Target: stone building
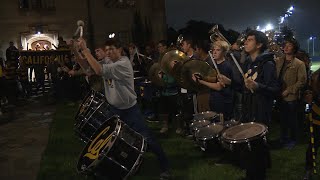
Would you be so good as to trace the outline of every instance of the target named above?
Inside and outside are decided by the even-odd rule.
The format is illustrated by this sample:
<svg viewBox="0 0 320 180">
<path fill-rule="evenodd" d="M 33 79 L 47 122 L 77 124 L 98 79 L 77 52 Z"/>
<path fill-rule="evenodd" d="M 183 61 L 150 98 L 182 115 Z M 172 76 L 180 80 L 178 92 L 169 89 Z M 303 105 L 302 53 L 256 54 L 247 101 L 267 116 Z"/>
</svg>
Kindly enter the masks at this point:
<svg viewBox="0 0 320 180">
<path fill-rule="evenodd" d="M 42 48 L 55 49 L 54 46 L 58 46 L 58 37 L 61 36 L 66 40 L 71 39 L 77 28 L 77 20 L 84 20 L 84 36 L 88 41 L 89 47 L 93 47 L 101 45 L 110 35 L 114 35 L 124 43 L 128 43 L 134 40 L 133 34 L 138 32 L 144 34 L 150 38 L 144 41 L 151 40 L 155 42 L 166 37 L 165 0 L 2 0 L 0 8 L 0 25 L 1 29 L 0 46 L 0 57 L 5 57 L 5 49 L 9 46 L 9 42 L 13 41 L 16 47 L 21 50 L 34 49 L 35 47 Z"/>
</svg>

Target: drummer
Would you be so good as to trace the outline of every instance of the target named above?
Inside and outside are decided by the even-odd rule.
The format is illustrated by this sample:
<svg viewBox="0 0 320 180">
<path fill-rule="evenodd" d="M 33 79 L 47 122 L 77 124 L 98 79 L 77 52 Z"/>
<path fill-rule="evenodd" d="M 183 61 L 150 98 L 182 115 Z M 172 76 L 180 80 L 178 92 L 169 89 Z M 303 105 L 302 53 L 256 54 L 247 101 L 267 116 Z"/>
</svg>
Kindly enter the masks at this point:
<svg viewBox="0 0 320 180">
<path fill-rule="evenodd" d="M 76 70 L 73 69 L 68 71 L 68 74 L 71 76 L 76 76 L 85 75 L 86 77 L 86 79 L 89 84 L 90 88 L 96 91 L 103 93 L 104 91 L 103 82 L 100 76 L 98 76 L 95 74 L 90 73 L 86 73 L 86 70 L 82 69 Z M 109 47 L 106 47 L 103 45 L 99 46 L 95 49 L 95 56 L 100 64 L 104 64 L 108 62 L 109 61 L 108 52 Z M 77 58 L 79 58 L 78 56 Z"/>
<path fill-rule="evenodd" d="M 137 104 L 136 95 L 134 88 L 133 69 L 128 57 L 122 56 L 121 54 L 123 46 L 119 42 L 115 40 L 108 40 L 105 45 L 110 47 L 109 50 L 109 57 L 111 61 L 107 64 L 102 65 L 97 62 L 95 58 L 91 55 L 90 50 L 87 48 L 85 40 L 79 37 L 79 48 L 84 55 L 88 61 L 90 65 L 98 75 L 102 76 L 105 83 L 105 96 L 109 104 L 111 105 L 110 110 L 114 113 L 120 116 L 120 119 L 124 121 L 128 126 L 142 135 L 143 135 L 147 142 L 150 149 L 153 153 L 157 155 L 160 165 L 161 170 L 160 179 L 169 179 L 170 175 L 169 170 L 168 160 L 163 150 L 160 145 L 155 139 L 152 135 L 143 118 L 139 108 Z"/>
<path fill-rule="evenodd" d="M 232 90 L 230 86 L 231 82 L 232 74 L 232 69 L 231 65 L 229 61 L 226 61 L 226 54 L 230 48 L 227 42 L 223 41 L 217 41 L 213 43 L 212 49 L 213 57 L 221 74 L 219 76 L 218 74 L 218 79 L 224 79 L 224 81 L 219 81 L 215 83 L 208 82 L 198 77 L 196 72 L 192 76 L 193 80 L 210 88 L 210 96 L 209 100 L 210 110 L 218 113 L 222 113 L 224 115 L 224 119 L 226 120 L 230 120 L 232 113 L 233 109 L 232 108 Z"/>
</svg>

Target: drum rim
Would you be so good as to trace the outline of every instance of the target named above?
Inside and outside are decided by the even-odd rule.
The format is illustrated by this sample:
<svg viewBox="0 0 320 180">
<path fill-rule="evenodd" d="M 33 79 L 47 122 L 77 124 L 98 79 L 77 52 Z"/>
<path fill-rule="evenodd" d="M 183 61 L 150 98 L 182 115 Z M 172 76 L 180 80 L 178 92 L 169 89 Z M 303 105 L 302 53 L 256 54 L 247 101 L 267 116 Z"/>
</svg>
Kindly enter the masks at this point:
<svg viewBox="0 0 320 180">
<path fill-rule="evenodd" d="M 88 123 L 88 122 L 92 117 L 98 110 L 103 104 L 107 104 L 109 106 L 111 105 L 106 101 L 105 100 L 101 103 L 100 103 L 98 107 L 90 114 L 88 118 L 86 117 L 82 118 L 86 121 L 84 123 L 82 119 L 81 123 L 82 122 L 81 124 L 80 122 L 78 127 L 80 128 L 78 128 L 81 133 L 82 128 L 83 130 L 84 125 Z M 112 117 L 115 115 L 111 116 Z M 108 120 L 111 118 L 107 119 Z"/>
<path fill-rule="evenodd" d="M 115 136 L 115 137 L 111 143 L 111 145 L 107 152 L 104 152 L 105 148 L 101 151 L 96 159 L 92 161 L 84 171 L 79 171 L 78 166 L 80 162 L 80 161 L 83 157 L 83 155 L 85 151 L 90 145 L 89 145 L 92 141 L 92 136 L 97 135 L 98 130 L 100 130 L 99 132 L 103 129 L 102 126 L 104 125 L 101 125 L 97 131 L 92 135 L 90 140 L 87 142 L 85 146 L 82 150 L 79 156 L 78 162 L 76 168 L 77 166 L 77 171 L 80 173 L 84 173 L 89 172 L 88 170 L 92 169 L 93 165 L 97 166 L 100 164 L 101 160 L 102 160 L 107 156 L 103 156 L 101 155 L 106 155 L 112 148 L 114 144 L 118 138 L 119 136 L 120 130 L 122 126 L 123 121 L 121 121 L 117 115 L 116 115 L 112 116 L 112 117 L 108 119 L 115 118 L 118 120 L 115 129 L 111 134 L 113 135 L 111 136 Z M 106 120 L 105 124 L 107 122 Z"/>
<path fill-rule="evenodd" d="M 190 124 L 190 128 L 195 131 L 196 131 L 200 128 L 204 127 L 211 124 L 212 122 L 208 120 L 204 119 L 202 119 L 200 120 L 194 121 Z M 206 125 L 200 127 L 194 126 L 192 125 L 196 122 L 200 122 L 198 121 L 205 121 L 203 122 L 207 121 L 210 123 Z"/>
<path fill-rule="evenodd" d="M 268 132 L 268 128 L 265 124 L 254 122 L 249 122 L 247 123 L 241 123 L 239 124 L 226 129 L 221 133 L 221 141 L 224 142 L 232 144 L 244 143 L 245 141 L 246 143 L 260 138 L 266 136 L 266 135 Z M 263 126 L 265 128 L 264 131 L 260 132 L 262 133 L 255 136 L 249 138 L 239 139 L 234 139 L 234 138 L 232 139 L 224 137 L 225 132 L 229 130 L 238 126 L 242 126 L 247 124 L 257 124 Z"/>
<path fill-rule="evenodd" d="M 220 114 L 213 111 L 204 111 L 204 112 L 193 114 L 193 117 L 192 121 L 196 121 L 205 119 L 205 120 L 217 118 L 216 117 Z M 215 115 L 211 117 L 206 119 L 207 118 L 201 118 L 197 119 L 196 116 L 198 115 L 202 116 L 200 115 L 203 115 L 207 113 L 211 113 L 211 112 L 215 113 Z"/>
<path fill-rule="evenodd" d="M 224 130 L 225 129 L 223 125 L 216 123 L 213 123 L 209 124 L 197 130 L 196 130 L 195 134 L 195 138 L 198 140 L 203 140 L 201 141 L 210 140 L 216 138 L 218 138 Z M 217 125 L 222 127 L 222 130 L 218 133 L 215 135 L 205 136 L 199 137 L 197 136 L 199 132 L 200 132 L 202 128 L 210 127 L 212 125 Z"/>
<path fill-rule="evenodd" d="M 99 95 L 103 97 L 105 96 L 102 93 L 92 90 L 88 93 L 89 95 L 90 96 L 86 96 L 86 98 L 87 100 L 87 97 L 92 96 L 92 97 L 89 104 L 86 104 L 90 106 L 91 105 L 94 98 L 94 96 L 95 98 L 97 93 Z M 101 104 L 103 104 L 105 102 L 107 102 L 105 98 L 103 101 L 103 103 L 100 104 L 95 111 L 91 114 L 89 118 L 93 117 L 92 116 L 92 114 L 94 114 L 99 107 L 100 109 Z M 77 120 L 75 124 L 75 126 L 79 126 L 80 127 L 79 125 L 84 121 L 82 120 L 83 121 L 78 121 Z M 79 107 L 79 109 L 75 117 L 76 120 L 78 119 L 77 117 L 79 117 L 80 109 Z M 80 108 L 84 103 L 85 102 L 81 103 Z M 86 116 L 83 116 L 83 119 L 86 119 Z"/>
<path fill-rule="evenodd" d="M 136 166 L 138 165 L 139 166 L 137 167 L 141 166 L 142 161 L 143 160 L 143 156 L 146 151 L 147 146 L 145 138 L 139 133 L 135 131 L 137 133 L 141 135 L 143 139 L 142 141 L 142 143 L 143 141 L 142 146 L 140 150 L 140 153 L 133 166 L 125 177 L 124 179 L 126 179 L 133 173 Z M 138 164 L 140 159 L 141 161 L 141 163 L 139 164 Z"/>
<path fill-rule="evenodd" d="M 80 107 L 82 107 L 86 102 L 89 96 L 90 97 L 94 92 L 94 90 L 90 90 L 87 94 L 84 99 L 85 99 L 80 105 L 79 109 L 78 110 L 75 116 L 75 119 L 77 119 L 77 117 L 78 117 L 80 113 L 80 109 L 82 109 Z"/>
</svg>

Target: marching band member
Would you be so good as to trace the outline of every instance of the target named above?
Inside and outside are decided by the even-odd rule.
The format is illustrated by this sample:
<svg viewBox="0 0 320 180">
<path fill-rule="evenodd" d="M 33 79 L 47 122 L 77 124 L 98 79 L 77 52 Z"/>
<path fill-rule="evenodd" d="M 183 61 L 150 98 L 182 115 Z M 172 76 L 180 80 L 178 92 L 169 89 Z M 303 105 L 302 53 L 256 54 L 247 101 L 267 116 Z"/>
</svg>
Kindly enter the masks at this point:
<svg viewBox="0 0 320 180">
<path fill-rule="evenodd" d="M 208 53 L 208 52 L 210 49 L 210 43 L 207 41 L 198 41 L 196 44 L 196 53 L 199 57 L 199 59 L 204 61 L 208 63 L 212 68 L 213 66 L 213 65 L 210 57 Z M 203 90 L 197 93 L 197 102 L 198 112 L 202 112 L 209 111 L 210 109 L 209 103 L 209 99 L 210 95 L 209 90 Z"/>
<path fill-rule="evenodd" d="M 79 37 L 79 44 L 80 49 L 91 66 L 97 75 L 101 75 L 104 81 L 105 91 L 105 96 L 108 102 L 111 106 L 110 111 L 120 116 L 121 120 L 122 120 L 130 127 L 145 137 L 149 147 L 152 152 L 157 155 L 160 165 L 161 170 L 160 179 L 167 179 L 170 177 L 168 160 L 166 156 L 159 143 L 155 140 L 145 122 L 138 106 L 136 98 L 137 98 L 134 88 L 134 84 L 133 69 L 129 59 L 126 57 L 121 55 L 122 49 L 122 45 L 118 41 L 112 40 L 107 41 L 105 45 L 109 47 L 109 55 L 110 61 L 106 64 L 101 65 L 91 54 L 89 49 L 87 48 L 85 40 Z"/>
<path fill-rule="evenodd" d="M 212 51 L 214 59 L 215 60 L 219 70 L 225 79 L 229 79 L 229 82 L 225 83 L 221 81 L 215 82 L 217 83 L 211 83 L 198 78 L 196 74 L 193 74 L 193 75 L 192 79 L 195 81 L 208 87 L 211 89 L 210 94 L 209 104 L 212 111 L 223 114 L 225 119 L 228 120 L 231 118 L 232 112 L 232 90 L 230 86 L 231 82 L 232 74 L 232 70 L 231 65 L 229 61 L 226 61 L 225 56 L 226 54 L 229 50 L 229 46 L 227 42 L 223 41 L 217 41 L 213 44 L 212 49 Z"/>
<path fill-rule="evenodd" d="M 244 64 L 244 72 L 247 72 L 244 78 L 245 86 L 246 88 L 244 92 L 244 109 L 243 116 L 245 122 L 253 121 L 262 123 L 269 126 L 271 120 L 271 116 L 274 96 L 279 90 L 279 85 L 276 76 L 276 66 L 273 58 L 273 54 L 269 53 L 264 53 L 267 49 L 268 39 L 263 32 L 253 30 L 248 32 L 244 47 L 249 56 Z M 266 168 L 271 167 L 271 161 L 269 148 L 265 145 L 262 145 L 252 153 L 245 153 L 239 157 L 241 157 L 246 170 L 246 179 L 255 180 L 262 180 L 266 179 Z"/>
<path fill-rule="evenodd" d="M 196 96 L 194 93 L 190 92 L 183 88 L 181 88 L 180 92 L 180 102 L 181 106 L 182 118 L 185 122 L 187 127 L 185 128 L 189 129 L 190 120 L 192 120 L 194 114 L 198 113 L 197 105 L 196 101 L 197 102 Z M 181 48 L 184 53 L 191 59 L 197 59 L 197 57 L 195 54 L 195 44 L 193 38 L 190 36 L 185 36 L 182 41 Z M 191 134 L 187 134 L 188 136 Z"/>
<path fill-rule="evenodd" d="M 317 153 L 320 143 L 320 78 L 319 73 L 320 75 L 320 69 L 319 69 L 313 73 L 311 77 L 309 82 L 310 88 L 310 90 L 307 90 L 305 97 L 306 101 L 310 106 L 311 104 L 311 109 L 309 114 L 308 116 L 308 120 L 310 128 L 310 139 L 306 153 L 306 166 L 305 164 L 306 173 L 304 179 L 304 180 L 308 180 L 311 179 L 312 173 L 316 172 L 316 159 Z"/>
<path fill-rule="evenodd" d="M 175 79 L 171 76 L 162 72 L 158 74 L 160 75 L 159 76 L 165 83 L 164 87 L 161 88 L 160 92 L 159 107 L 158 105 L 159 111 L 158 109 L 159 117 L 160 121 L 162 121 L 163 125 L 160 131 L 160 133 L 165 133 L 168 131 L 169 117 L 173 118 L 177 113 L 177 109 L 178 109 L 177 105 L 178 95 L 178 87 Z M 158 44 L 158 49 L 160 56 L 164 54 L 167 50 L 167 43 L 165 40 L 161 40 Z M 182 133 L 181 125 L 182 124 L 178 122 L 178 126 L 176 130 L 177 135 Z M 175 120 L 179 122 L 179 119 Z"/>
</svg>

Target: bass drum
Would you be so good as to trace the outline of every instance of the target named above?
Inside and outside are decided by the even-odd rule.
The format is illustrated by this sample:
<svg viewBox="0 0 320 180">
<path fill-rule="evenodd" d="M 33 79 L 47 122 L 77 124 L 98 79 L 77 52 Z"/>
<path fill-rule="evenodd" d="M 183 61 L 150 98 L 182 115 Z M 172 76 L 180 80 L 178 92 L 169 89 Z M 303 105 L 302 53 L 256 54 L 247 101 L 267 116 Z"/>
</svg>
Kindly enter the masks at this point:
<svg viewBox="0 0 320 180">
<path fill-rule="evenodd" d="M 77 169 L 79 173 L 96 176 L 96 177 L 112 179 L 112 180 L 125 179 L 134 174 L 138 169 L 142 161 L 142 157 L 145 151 L 146 147 L 146 143 L 142 135 L 141 135 L 130 128 L 123 122 L 119 118 L 118 116 L 113 116 L 98 129 L 94 134 L 92 140 L 89 141 L 84 149 L 81 154 L 77 165 Z"/>
<path fill-rule="evenodd" d="M 93 134 L 99 129 L 102 124 L 114 115 L 115 114 L 110 111 L 110 106 L 107 102 L 104 96 L 100 93 L 95 91 L 91 91 L 89 95 L 85 98 L 79 109 L 75 118 L 76 118 L 75 128 L 75 132 L 78 137 L 85 142 L 87 142 L 91 139 Z"/>
</svg>

